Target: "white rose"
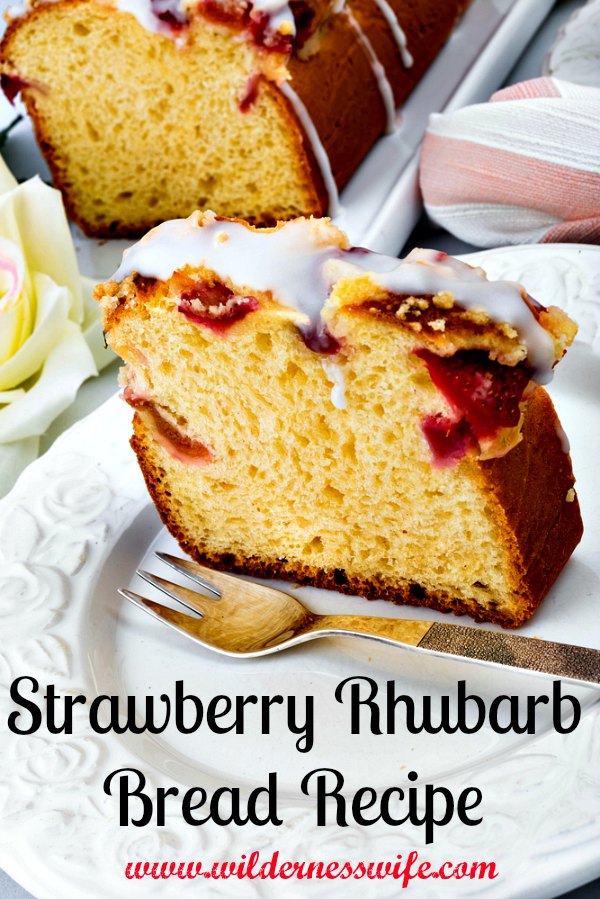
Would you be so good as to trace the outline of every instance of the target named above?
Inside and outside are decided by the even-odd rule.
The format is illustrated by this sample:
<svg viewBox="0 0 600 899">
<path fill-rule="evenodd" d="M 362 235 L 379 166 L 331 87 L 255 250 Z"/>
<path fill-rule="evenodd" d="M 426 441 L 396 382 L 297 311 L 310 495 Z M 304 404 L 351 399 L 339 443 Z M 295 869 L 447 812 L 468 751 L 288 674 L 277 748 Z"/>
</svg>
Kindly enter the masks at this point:
<svg viewBox="0 0 600 899">
<path fill-rule="evenodd" d="M 111 353 L 100 353 L 102 342 L 98 311 L 91 297 L 91 283 L 80 278 L 73 244 L 60 193 L 36 178 L 19 185 L 0 159 L 0 496 L 9 490 L 19 474 L 39 452 L 39 439 L 54 419 L 71 404 L 81 383 L 111 361 Z"/>
</svg>

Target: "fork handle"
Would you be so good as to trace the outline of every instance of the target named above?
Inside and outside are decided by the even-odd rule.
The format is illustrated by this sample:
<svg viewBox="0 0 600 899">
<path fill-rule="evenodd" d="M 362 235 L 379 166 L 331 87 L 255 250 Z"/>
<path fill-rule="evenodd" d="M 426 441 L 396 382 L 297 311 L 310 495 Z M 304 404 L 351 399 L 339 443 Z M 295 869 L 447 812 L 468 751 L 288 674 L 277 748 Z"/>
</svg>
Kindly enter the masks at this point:
<svg viewBox="0 0 600 899">
<path fill-rule="evenodd" d="M 454 656 L 499 668 L 506 666 L 524 671 L 549 674 L 578 683 L 600 685 L 600 650 L 501 632 L 486 630 L 459 624 L 406 620 L 382 619 L 369 616 L 343 616 L 317 616 L 311 628 L 312 633 L 336 635 L 344 634 L 369 637 L 387 642 L 416 647 L 439 656 Z"/>
<path fill-rule="evenodd" d="M 389 641 L 416 647 L 432 627 L 433 623 L 424 621 L 382 618 L 370 616 L 333 615 L 317 616 L 311 631 L 334 631 L 352 634 L 383 638 Z"/>
</svg>

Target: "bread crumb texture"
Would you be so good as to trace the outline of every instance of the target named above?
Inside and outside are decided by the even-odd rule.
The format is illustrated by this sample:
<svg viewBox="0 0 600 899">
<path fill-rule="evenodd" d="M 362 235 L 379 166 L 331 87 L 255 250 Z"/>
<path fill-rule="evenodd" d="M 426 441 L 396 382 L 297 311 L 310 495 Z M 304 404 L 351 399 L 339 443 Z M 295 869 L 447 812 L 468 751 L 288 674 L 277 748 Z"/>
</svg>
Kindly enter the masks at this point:
<svg viewBox="0 0 600 899">
<path fill-rule="evenodd" d="M 21 28 L 14 27 L 5 49 L 5 68 L 16 70 L 23 80 L 48 88 L 24 90 L 42 150 L 48 158 L 55 184 L 64 191 L 69 213 L 89 233 L 110 236 L 138 235 L 157 222 L 187 215 L 197 208 L 217 208 L 222 214 L 269 222 L 320 211 L 299 128 L 276 87 L 262 78 L 255 101 L 246 112 L 240 110 L 240 101 L 257 65 L 254 45 L 196 19 L 191 23 L 183 47 L 168 37 L 146 31 L 135 18 L 94 2 L 59 2 L 36 7 Z"/>
<path fill-rule="evenodd" d="M 277 304 L 270 294 L 255 294 L 260 307 L 221 334 L 190 320 L 178 310 L 179 280 L 146 283 L 135 276 L 98 290 L 106 311 L 109 343 L 127 362 L 121 378 L 141 406 L 152 408 L 191 444 L 210 448 L 202 465 L 185 464 L 160 441 L 148 415 L 136 414 L 133 444 L 160 515 L 185 550 L 207 563 L 264 576 L 277 576 L 376 598 L 428 606 L 514 627 L 530 617 L 577 542 L 581 532 L 570 462 L 556 435 L 556 417 L 546 393 L 539 387 L 524 416 L 523 440 L 503 458 L 482 462 L 471 452 L 453 466 L 434 467 L 422 427 L 424 417 L 449 413 L 449 407 L 414 351 L 425 339 L 394 316 L 347 304 L 368 293 L 365 280 L 339 282 L 323 316 L 343 349 L 327 361 L 343 369 L 346 408 L 336 408 L 331 400 L 332 382 L 321 355 L 308 349 L 296 328 L 296 313 Z M 435 323 L 445 307 L 452 314 L 453 303 L 434 304 Z M 200 269 L 185 276 L 207 281 L 212 274 Z M 433 338 L 442 333 L 435 324 Z"/>
</svg>

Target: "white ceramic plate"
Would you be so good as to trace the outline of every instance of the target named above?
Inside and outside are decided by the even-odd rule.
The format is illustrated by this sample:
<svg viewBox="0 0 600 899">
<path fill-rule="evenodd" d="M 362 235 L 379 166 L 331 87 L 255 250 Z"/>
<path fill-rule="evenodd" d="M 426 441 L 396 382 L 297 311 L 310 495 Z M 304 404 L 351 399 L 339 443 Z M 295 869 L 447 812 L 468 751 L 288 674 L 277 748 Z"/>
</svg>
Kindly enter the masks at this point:
<svg viewBox="0 0 600 899">
<path fill-rule="evenodd" d="M 423 861 L 495 860 L 501 876 L 491 881 L 446 881 L 443 896 L 483 895 L 498 899 L 548 899 L 599 875 L 600 822 L 600 703 L 597 689 L 572 688 L 585 707 L 582 722 L 572 735 L 561 737 L 553 731 L 547 712 L 542 712 L 537 736 L 499 736 L 487 728 L 472 736 L 349 735 L 348 709 L 333 700 L 333 689 L 345 677 L 362 674 L 375 678 L 382 691 L 388 679 L 413 697 L 455 695 L 457 680 L 466 679 L 468 689 L 489 700 L 500 691 L 521 696 L 548 692 L 548 679 L 469 665 L 347 639 L 322 641 L 276 656 L 239 663 L 202 651 L 117 598 L 116 587 L 129 584 L 142 588 L 134 570 L 141 564 L 157 571 L 152 549 L 175 549 L 153 512 L 128 443 L 130 411 L 116 396 L 57 440 L 51 451 L 28 468 L 9 497 L 0 503 L 0 721 L 3 759 L 0 769 L 0 866 L 39 899 L 82 899 L 184 895 L 194 889 L 192 883 L 125 880 L 123 872 L 126 861 L 233 861 L 257 848 L 265 861 L 274 849 L 289 860 L 392 860 L 417 847 Z M 587 534 L 525 634 L 600 648 L 599 458 L 600 454 L 600 300 L 597 277 L 600 247 L 540 246 L 492 251 L 469 257 L 495 275 L 521 279 L 543 303 L 560 302 L 582 323 L 580 337 L 561 365 L 551 390 L 570 438 Z M 96 735 L 79 705 L 73 734 L 16 736 L 7 729 L 10 682 L 25 674 L 66 694 L 170 695 L 178 678 L 205 702 L 217 694 L 316 696 L 316 741 L 311 753 L 299 754 L 281 716 L 277 716 L 271 733 L 265 736 L 251 713 L 245 735 L 215 735 L 204 729 L 185 737 L 172 728 L 157 736 Z M 346 776 L 346 787 L 403 785 L 411 767 L 424 780 L 459 791 L 470 784 L 483 790 L 483 823 L 473 829 L 454 824 L 440 829 L 429 848 L 417 828 L 315 826 L 315 805 L 299 795 L 301 776 L 318 767 L 336 767 Z M 119 827 L 116 802 L 103 793 L 104 777 L 124 765 L 141 769 L 151 785 L 250 786 L 264 783 L 268 772 L 278 771 L 281 827 L 188 827 L 173 803 L 165 827 Z M 211 897 L 340 896 L 338 882 L 210 882 Z M 394 617 L 446 618 L 425 610 L 398 608 L 304 588 L 297 594 L 318 612 L 352 611 Z M 382 898 L 398 896 L 397 883 L 345 880 L 344 895 Z M 412 882 L 411 891 L 420 897 L 438 897 L 434 882 Z"/>
<path fill-rule="evenodd" d="M 401 249 L 417 221 L 422 208 L 417 183 L 418 152 L 430 113 L 453 109 L 475 102 L 485 101 L 502 82 L 553 5 L 554 0 L 474 0 L 448 42 L 402 108 L 401 124 L 394 134 L 380 139 L 353 177 L 341 196 L 341 213 L 333 220 L 349 235 L 351 243 L 394 255 Z M 4 153 L 9 165 L 17 177 L 26 178 L 37 173 L 47 176 L 47 168 L 33 140 L 30 122 L 26 119 L 14 130 Z M 82 244 L 82 271 L 93 277 L 108 277 L 115 269 L 125 243 L 112 241 L 116 246 L 114 252 L 102 244 L 90 265 L 86 263 L 91 246 Z M 0 93 L 0 128 L 11 121 L 16 113 Z M 8 6 L 7 0 L 0 0 L 0 11 Z"/>
</svg>

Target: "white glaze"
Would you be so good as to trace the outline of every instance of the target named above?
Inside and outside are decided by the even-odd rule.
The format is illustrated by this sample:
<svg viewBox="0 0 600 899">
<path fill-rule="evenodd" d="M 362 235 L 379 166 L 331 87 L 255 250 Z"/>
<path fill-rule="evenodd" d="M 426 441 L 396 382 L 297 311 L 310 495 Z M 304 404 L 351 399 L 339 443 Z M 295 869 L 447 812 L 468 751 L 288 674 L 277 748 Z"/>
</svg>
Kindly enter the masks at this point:
<svg viewBox="0 0 600 899">
<path fill-rule="evenodd" d="M 168 25 L 159 19 L 149 0 L 112 0 L 114 7 L 120 11 L 132 14 L 143 27 L 150 31 L 171 37 L 178 43 L 184 43 L 180 36 L 176 36 Z M 252 0 L 252 9 L 265 14 L 269 17 L 268 31 L 272 33 L 280 32 L 293 38 L 296 34 L 295 20 L 288 0 Z M 399 24 L 397 17 L 387 0 L 374 0 L 386 19 L 398 47 L 404 67 L 410 68 L 413 64 L 413 58 L 409 51 L 406 36 Z M 166 10 L 179 12 L 182 18 L 194 12 L 196 5 L 192 0 L 164 0 Z M 32 9 L 34 0 L 19 0 L 8 7 L 7 14 L 9 19 L 22 17 Z M 338 14 L 345 9 L 345 0 L 335 0 L 331 8 L 332 15 Z M 160 8 L 160 0 L 155 6 Z"/>
<path fill-rule="evenodd" d="M 391 30 L 398 47 L 403 64 L 407 68 L 412 67 L 414 60 L 408 48 L 408 43 L 405 33 L 399 24 L 396 14 L 392 8 L 386 0 L 375 0 L 376 4 L 381 12 L 385 17 Z"/>
<path fill-rule="evenodd" d="M 168 25 L 159 19 L 152 9 L 149 0 L 114 0 L 114 5 L 119 11 L 129 13 L 135 17 L 142 27 L 151 32 L 164 34 L 171 37 L 172 31 Z M 180 10 L 183 14 L 183 9 L 181 3 L 179 3 Z"/>
<path fill-rule="evenodd" d="M 135 271 L 143 276 L 166 280 L 177 270 L 189 265 L 205 264 L 221 278 L 227 278 L 246 291 L 272 292 L 280 303 L 303 313 L 307 321 L 317 321 L 331 287 L 325 271 L 325 262 L 345 252 L 332 245 L 330 235 L 335 230 L 325 222 L 297 219 L 272 232 L 251 229 L 239 223 L 217 219 L 214 213 L 205 213 L 203 217 L 195 214 L 186 219 L 173 220 L 159 225 L 124 253 L 123 260 L 113 279 L 119 281 Z"/>
<path fill-rule="evenodd" d="M 288 82 L 281 84 L 280 90 L 293 107 L 311 147 L 322 176 L 328 197 L 328 211 L 331 216 L 338 215 L 340 211 L 339 196 L 336 183 L 333 175 L 329 158 L 324 148 L 314 124 L 306 107 Z"/>
<path fill-rule="evenodd" d="M 156 14 L 164 5 L 164 10 L 177 13 L 181 16 L 182 22 L 194 15 L 197 5 L 189 0 L 158 0 L 153 4 L 148 0 L 112 0 L 115 8 L 122 12 L 127 12 L 133 15 L 142 26 L 149 31 L 171 37 L 178 43 L 184 43 L 184 37 L 173 32 L 169 25 L 161 20 Z M 280 32 L 293 38 L 296 33 L 294 16 L 287 0 L 252 0 L 253 11 L 266 14 L 269 19 L 267 29 L 269 33 L 274 34 Z M 18 7 L 14 7 L 19 15 L 23 14 Z"/>
<path fill-rule="evenodd" d="M 269 15 L 269 32 L 279 32 L 293 37 L 296 33 L 296 29 L 295 20 L 287 0 L 252 0 L 252 4 L 253 10 Z"/>
<path fill-rule="evenodd" d="M 355 32 L 369 59 L 373 74 L 376 79 L 385 109 L 386 115 L 386 134 L 392 134 L 396 127 L 396 114 L 394 97 L 392 88 L 386 74 L 385 69 L 378 58 L 372 45 L 360 26 L 353 14 L 347 9 L 346 16 L 350 25 Z"/>
<path fill-rule="evenodd" d="M 339 410 L 344 410 L 347 408 L 346 385 L 343 367 L 332 359 L 328 358 L 321 358 L 321 364 L 329 381 L 332 383 L 331 396 L 332 405 Z"/>
<path fill-rule="evenodd" d="M 296 219 L 273 231 L 253 230 L 240 223 L 218 220 L 213 213 L 195 214 L 186 219 L 174 220 L 158 226 L 125 253 L 113 280 L 120 280 L 135 272 L 143 276 L 166 280 L 177 270 L 187 266 L 204 265 L 222 279 L 226 278 L 246 293 L 270 291 L 279 303 L 297 310 L 306 322 L 317 322 L 333 286 L 342 278 L 355 278 L 368 272 L 374 283 L 394 293 L 421 296 L 450 292 L 462 308 L 484 310 L 494 321 L 512 324 L 527 349 L 529 362 L 539 383 L 551 381 L 555 356 L 552 338 L 539 323 L 524 299 L 525 291 L 521 285 L 506 281 L 488 282 L 484 272 L 437 251 L 415 249 L 403 260 L 364 250 L 345 249 L 340 232 L 325 220 Z"/>
</svg>

